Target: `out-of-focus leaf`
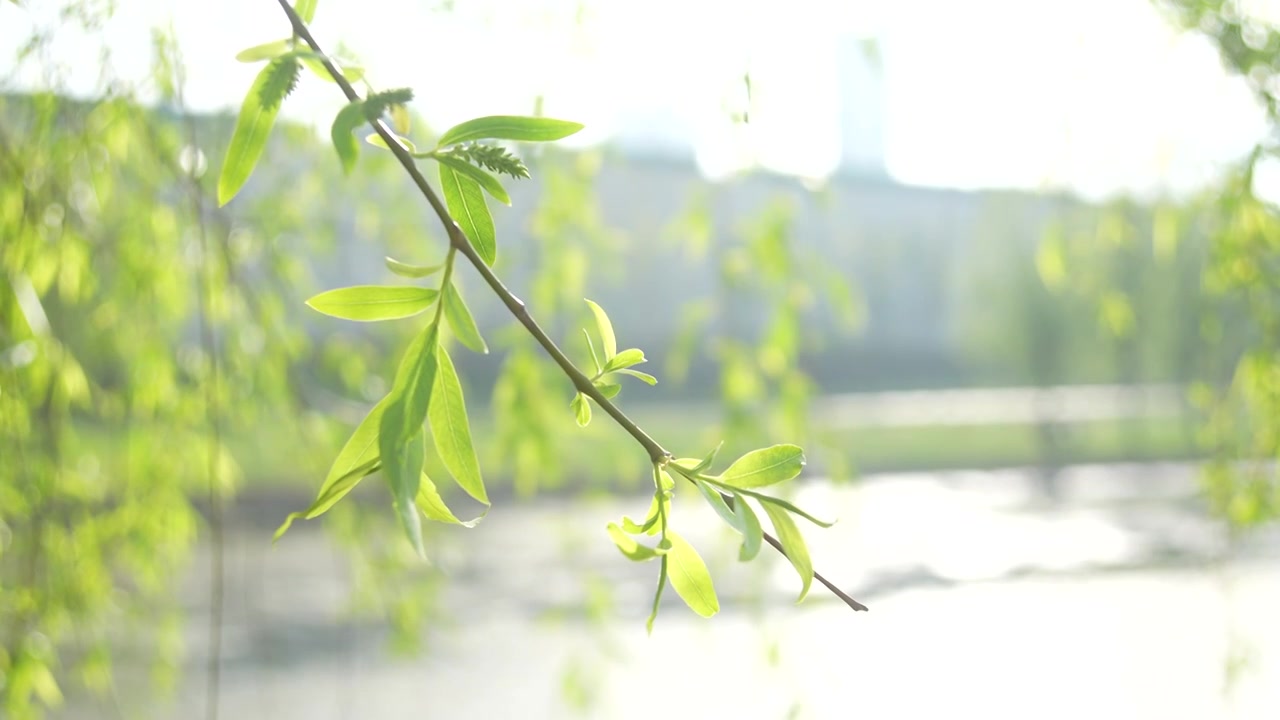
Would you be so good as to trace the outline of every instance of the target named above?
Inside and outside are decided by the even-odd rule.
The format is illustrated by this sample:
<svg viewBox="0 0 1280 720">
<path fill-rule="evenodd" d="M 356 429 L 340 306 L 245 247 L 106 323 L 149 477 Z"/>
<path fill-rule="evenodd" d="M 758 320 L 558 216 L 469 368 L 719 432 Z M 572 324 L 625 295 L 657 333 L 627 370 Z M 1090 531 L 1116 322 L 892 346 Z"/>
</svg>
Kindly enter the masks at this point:
<svg viewBox="0 0 1280 720">
<path fill-rule="evenodd" d="M 485 263 L 491 266 L 496 259 L 496 241 L 494 225 L 479 184 L 468 176 L 458 172 L 442 162 L 439 166 L 441 185 L 449 212 Z"/>
<path fill-rule="evenodd" d="M 318 0 L 295 0 L 294 9 L 300 19 L 305 23 L 309 23 L 313 20 L 318 2 Z"/>
<path fill-rule="evenodd" d="M 586 340 L 587 345 L 593 364 L 596 373 L 599 374 L 603 372 L 603 367 L 597 355 L 589 333 L 584 327 L 582 331 Z"/>
<path fill-rule="evenodd" d="M 710 574 L 703 560 L 693 547 L 686 542 L 680 535 L 669 529 L 666 534 L 671 546 L 666 556 L 669 563 L 668 575 L 674 589 L 690 608 L 703 617 L 711 617 L 719 611 L 719 605 Z"/>
<path fill-rule="evenodd" d="M 414 265 L 396 260 L 390 257 L 385 257 L 385 263 L 388 269 L 392 272 L 403 277 L 412 278 L 420 278 L 429 276 L 437 272 L 443 268 L 443 264 L 427 266 Z"/>
<path fill-rule="evenodd" d="M 293 48 L 293 42 L 291 38 L 286 38 L 269 42 L 248 48 L 237 54 L 235 58 L 238 62 L 249 63 L 272 59 L 288 52 Z"/>
<path fill-rule="evenodd" d="M 608 523 L 607 529 L 616 546 L 628 559 L 639 562 L 650 560 L 665 554 L 666 550 L 658 550 L 639 543 L 633 538 L 627 534 L 615 523 Z"/>
<path fill-rule="evenodd" d="M 623 368 L 616 371 L 617 372 L 634 377 L 652 386 L 657 384 L 657 379 L 653 376 L 643 372 L 627 368 Z"/>
<path fill-rule="evenodd" d="M 610 399 L 614 397 L 620 392 L 621 386 L 620 384 L 608 382 L 602 379 L 594 381 L 593 385 L 601 392 L 601 394 L 605 397 Z"/>
<path fill-rule="evenodd" d="M 646 630 L 648 634 L 652 633 L 654 623 L 659 610 L 662 596 L 668 577 L 668 557 L 665 553 L 661 558 L 660 563 L 660 572 L 655 593 L 651 612 L 646 622 Z"/>
<path fill-rule="evenodd" d="M 362 101 L 357 101 L 348 104 L 338 112 L 331 127 L 331 138 L 336 151 L 339 157 L 344 174 L 349 174 L 356 162 L 359 150 L 359 146 L 353 134 L 354 130 L 365 122 L 364 110 Z"/>
<path fill-rule="evenodd" d="M 299 60 L 319 78 L 330 83 L 336 82 L 325 67 L 323 63 L 317 56 L 307 55 L 302 55 Z M 356 66 L 335 65 L 349 83 L 356 83 L 364 77 L 364 68 Z"/>
<path fill-rule="evenodd" d="M 582 129 L 584 125 L 574 122 L 544 118 L 516 116 L 488 116 L 467 121 L 450 128 L 441 137 L 438 143 L 438 148 L 469 141 L 483 139 L 502 139 L 532 142 L 541 142 L 558 140 L 573 134 Z"/>
<path fill-rule="evenodd" d="M 366 142 L 374 146 L 389 150 L 392 148 L 384 141 L 380 135 L 376 133 L 372 133 L 365 138 Z M 396 135 L 396 139 L 411 153 L 416 153 L 416 146 L 412 141 L 407 138 Z"/>
<path fill-rule="evenodd" d="M 581 393 L 576 393 L 571 403 L 571 409 L 573 410 L 577 424 L 581 427 L 586 427 L 590 422 L 592 415 L 592 411 L 589 403 L 586 397 Z"/>
<path fill-rule="evenodd" d="M 411 286 L 354 286 L 323 292 L 307 300 L 306 304 L 317 311 L 334 317 L 357 321 L 377 321 L 406 318 L 421 313 L 436 300 L 438 293 L 436 289 Z"/>
</svg>

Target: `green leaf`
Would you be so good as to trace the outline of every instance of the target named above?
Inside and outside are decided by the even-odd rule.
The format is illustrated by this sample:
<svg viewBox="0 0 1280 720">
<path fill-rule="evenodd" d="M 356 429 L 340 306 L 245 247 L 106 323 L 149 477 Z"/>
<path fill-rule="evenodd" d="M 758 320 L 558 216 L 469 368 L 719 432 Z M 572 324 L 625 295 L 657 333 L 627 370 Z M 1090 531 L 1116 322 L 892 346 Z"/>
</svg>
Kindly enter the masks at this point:
<svg viewBox="0 0 1280 720">
<path fill-rule="evenodd" d="M 436 289 L 411 286 L 354 286 L 323 292 L 307 300 L 306 304 L 318 312 L 339 318 L 357 321 L 377 321 L 406 318 L 423 312 L 436 300 L 438 293 Z"/>
<path fill-rule="evenodd" d="M 717 478 L 721 483 L 738 488 L 748 488 L 763 487 L 794 478 L 800 473 L 805 463 L 804 451 L 797 446 L 786 443 L 752 451 L 744 455 L 737 460 Z"/>
<path fill-rule="evenodd" d="M 332 83 L 336 82 L 330 74 L 318 56 L 308 55 L 300 55 L 299 57 L 303 64 L 322 80 Z M 348 82 L 355 83 L 364 78 L 364 68 L 356 66 L 336 66 Z"/>
<path fill-rule="evenodd" d="M 478 524 L 486 516 L 487 511 L 469 521 L 460 521 L 447 506 L 439 494 L 435 485 L 426 474 L 422 473 L 416 498 L 416 505 L 429 520 L 443 523 L 459 525 L 470 528 Z"/>
<path fill-rule="evenodd" d="M 381 399 L 369 412 L 353 432 L 338 454 L 330 468 L 319 494 L 323 496 L 330 486 L 359 467 L 378 460 L 378 434 L 382 415 L 390 399 L 389 396 Z"/>
<path fill-rule="evenodd" d="M 544 118 L 517 116 L 488 116 L 467 121 L 452 127 L 441 136 L 437 148 L 478 139 L 502 139 L 532 142 L 541 142 L 558 140 L 571 135 L 582 129 L 584 125 L 574 122 Z"/>
<path fill-rule="evenodd" d="M 763 531 L 757 516 L 744 497 L 734 494 L 734 508 L 741 521 L 744 532 L 744 540 L 739 553 L 739 560 L 746 563 L 756 557 L 761 547 L 763 538 Z"/>
<path fill-rule="evenodd" d="M 596 303 L 588 299 L 586 301 L 595 317 L 602 342 L 601 348 L 603 352 L 606 363 L 612 359 L 617 353 L 617 344 L 612 325 L 605 311 Z"/>
<path fill-rule="evenodd" d="M 353 134 L 354 130 L 366 122 L 362 100 L 348 104 L 339 111 L 336 116 L 331 128 L 331 138 L 336 151 L 339 157 L 344 174 L 349 174 L 357 161 L 359 150 L 359 146 Z"/>
<path fill-rule="evenodd" d="M 290 513 L 273 535 L 273 542 L 278 541 L 291 526 L 292 522 L 297 519 L 312 519 L 324 513 L 355 487 L 363 478 L 379 469 L 381 463 L 376 456 L 371 459 L 324 484 L 314 502 L 304 511 Z"/>
<path fill-rule="evenodd" d="M 509 206 L 511 205 L 509 196 L 499 180 L 488 172 L 456 158 L 446 155 L 432 155 L 440 164 L 449 166 L 453 170 L 474 180 L 491 196 Z"/>
<path fill-rule="evenodd" d="M 669 578 L 674 589 L 690 608 L 703 617 L 711 617 L 719 611 L 719 604 L 708 569 L 696 550 L 674 531 L 668 530 L 666 535 L 672 546 L 666 556 L 670 562 Z"/>
<path fill-rule="evenodd" d="M 710 467 L 724 443 L 721 441 L 714 449 L 707 454 L 704 458 L 691 468 L 691 473 L 695 475 L 700 474 Z"/>
<path fill-rule="evenodd" d="M 445 315 L 456 336 L 463 345 L 477 353 L 488 354 L 488 349 L 465 302 L 451 280 L 444 288 L 443 309 Z"/>
<path fill-rule="evenodd" d="M 313 20 L 318 0 L 296 0 L 294 4 L 294 9 L 300 18 L 305 23 L 309 23 Z"/>
<path fill-rule="evenodd" d="M 419 556 L 425 559 L 425 551 L 421 530 L 421 521 L 416 503 L 425 458 L 424 437 L 423 431 L 419 430 L 414 436 L 396 444 L 391 453 L 385 456 L 389 458 L 384 468 L 384 476 L 387 480 L 393 496 L 393 506 L 412 545 Z"/>
<path fill-rule="evenodd" d="M 602 379 L 598 379 L 592 383 L 601 393 L 605 397 L 610 399 L 614 397 L 620 392 L 621 386 L 620 384 L 608 382 Z"/>
<path fill-rule="evenodd" d="M 235 59 L 240 62 L 247 63 L 272 59 L 290 51 L 293 46 L 293 38 L 285 38 L 279 40 L 268 42 L 245 49 L 236 55 Z"/>
<path fill-rule="evenodd" d="M 617 372 L 631 376 L 641 380 L 646 383 L 652 386 L 657 384 L 657 379 L 653 376 L 646 373 L 626 368 L 623 368 L 616 371 Z"/>
<path fill-rule="evenodd" d="M 723 520 L 734 529 L 745 535 L 745 529 L 742 525 L 742 521 L 727 504 L 719 491 L 703 482 L 695 480 L 695 485 L 708 503 Z"/>
<path fill-rule="evenodd" d="M 261 70 L 244 98 L 219 177 L 217 192 L 219 207 L 224 206 L 238 193 L 250 176 L 264 149 L 279 109 L 279 102 L 271 107 L 264 107 L 261 102 L 262 91 L 273 76 L 272 63 Z"/>
<path fill-rule="evenodd" d="M 630 560 L 640 562 L 650 560 L 665 554 L 665 550 L 655 549 L 637 542 L 614 523 L 608 523 L 607 529 L 616 546 Z"/>
<path fill-rule="evenodd" d="M 489 502 L 473 444 L 462 388 L 452 361 L 444 348 L 438 348 L 439 359 L 435 382 L 436 386 L 431 400 L 429 418 L 436 450 L 447 469 L 461 488 L 476 500 L 488 506 Z"/>
<path fill-rule="evenodd" d="M 788 513 L 768 503 L 761 503 L 770 518 L 786 556 L 796 570 L 802 581 L 802 589 L 796 603 L 803 600 L 809 591 L 813 578 L 813 568 L 806 544 L 801 533 Z"/>
<path fill-rule="evenodd" d="M 743 494 L 753 497 L 764 505 L 771 504 L 782 508 L 794 514 L 804 518 L 816 525 L 823 528 L 828 528 L 834 525 L 834 521 L 830 522 L 820 520 L 802 510 L 793 504 L 780 498 L 744 491 Z"/>
<path fill-rule="evenodd" d="M 592 410 L 586 397 L 580 392 L 576 393 L 571 403 L 571 408 L 574 412 L 576 421 L 579 427 L 586 427 L 590 422 L 592 415 Z"/>
<path fill-rule="evenodd" d="M 375 132 L 369 135 L 365 139 L 366 142 L 374 146 L 389 150 L 392 148 L 384 141 L 380 135 Z M 404 145 L 408 152 L 412 153 L 416 153 L 416 147 L 414 143 L 407 138 L 396 135 L 400 143 Z"/>
<path fill-rule="evenodd" d="M 603 373 L 603 367 L 597 355 L 588 331 L 584 327 L 582 331 L 586 340 L 587 346 L 597 375 Z"/>
<path fill-rule="evenodd" d="M 396 260 L 390 257 L 386 257 L 385 260 L 386 265 L 390 271 L 403 277 L 412 278 L 420 278 L 429 276 L 441 270 L 444 266 L 443 264 L 428 266 L 413 265 Z"/>
<path fill-rule="evenodd" d="M 408 134 L 411 130 L 411 117 L 406 105 L 401 103 L 397 103 L 390 106 L 389 110 L 392 122 L 392 126 L 396 133 L 403 136 Z"/>
<path fill-rule="evenodd" d="M 660 497 L 663 504 L 669 506 L 670 493 L 664 493 L 660 494 L 656 489 L 643 524 L 637 524 L 628 517 L 624 516 L 622 520 L 622 529 L 634 534 L 646 533 L 653 536 L 657 531 L 657 522 L 660 516 L 659 501 Z M 667 508 L 661 509 L 664 513 Z"/>
<path fill-rule="evenodd" d="M 636 364 L 642 363 L 646 361 L 642 351 L 638 349 L 632 348 L 623 351 L 614 355 L 607 361 L 603 370 L 607 373 L 624 369 Z"/>
<path fill-rule="evenodd" d="M 439 167 L 441 185 L 449 212 L 485 263 L 491 266 L 496 259 L 496 239 L 493 221 L 478 183 L 469 177 L 459 173 L 449 166 L 442 163 Z"/>
<path fill-rule="evenodd" d="M 660 563 L 660 572 L 653 602 L 651 613 L 646 622 L 646 627 L 647 633 L 651 635 L 656 618 L 658 613 L 663 592 L 667 583 L 668 575 L 668 555 L 664 554 L 661 558 Z"/>
<path fill-rule="evenodd" d="M 396 508 L 410 540 L 420 555 L 425 555 L 421 540 L 420 522 L 415 503 L 424 459 L 423 426 L 432 397 L 437 373 L 438 323 L 432 322 L 411 343 L 401 361 L 379 425 L 378 446 L 384 473 L 391 488 Z"/>
</svg>

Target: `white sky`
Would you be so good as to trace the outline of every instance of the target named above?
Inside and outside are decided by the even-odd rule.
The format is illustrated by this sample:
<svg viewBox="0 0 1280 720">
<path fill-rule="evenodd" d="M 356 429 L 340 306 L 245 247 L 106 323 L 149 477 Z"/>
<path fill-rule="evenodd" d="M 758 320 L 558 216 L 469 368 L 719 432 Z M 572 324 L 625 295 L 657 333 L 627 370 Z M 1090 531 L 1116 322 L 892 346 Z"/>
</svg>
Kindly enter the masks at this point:
<svg viewBox="0 0 1280 720">
<path fill-rule="evenodd" d="M 963 188 L 1070 188 L 1093 198 L 1125 190 L 1145 193 L 1189 189 L 1208 181 L 1215 167 L 1246 152 L 1264 131 L 1261 112 L 1240 80 L 1227 77 L 1213 49 L 1197 36 L 1176 33 L 1148 0 L 788 0 L 651 0 L 643 4 L 579 0 L 456 0 L 454 13 L 440 13 L 412 0 L 359 1 L 321 0 L 313 32 L 331 52 L 340 41 L 362 60 L 378 87 L 413 86 L 418 92 L 417 109 L 438 129 L 479 114 L 529 112 L 536 95 L 544 94 L 547 114 L 587 123 L 579 145 L 640 133 L 653 142 L 692 143 L 704 172 L 715 177 L 753 157 L 765 167 L 815 178 L 829 174 L 840 158 L 835 38 L 849 33 L 878 40 L 884 76 L 884 156 L 890 175 L 905 183 Z M 189 100 L 197 109 L 234 108 L 259 67 L 232 60 L 239 49 L 288 34 L 286 21 L 273 0 L 129 0 L 102 35 L 113 49 L 117 70 L 127 77 L 142 77 L 150 61 L 150 27 L 173 21 L 189 66 Z M 343 100 L 332 86 L 304 78 L 303 86 L 285 105 L 284 114 L 324 129 Z M 36 23 L 49 23 L 52 12 L 0 4 L 0 69 Z M 66 36 L 57 54 L 72 67 L 70 87 L 88 93 L 99 76 L 96 44 Z M 728 122 L 726 109 L 741 109 L 745 69 L 753 78 L 752 122 L 746 129 Z"/>
</svg>

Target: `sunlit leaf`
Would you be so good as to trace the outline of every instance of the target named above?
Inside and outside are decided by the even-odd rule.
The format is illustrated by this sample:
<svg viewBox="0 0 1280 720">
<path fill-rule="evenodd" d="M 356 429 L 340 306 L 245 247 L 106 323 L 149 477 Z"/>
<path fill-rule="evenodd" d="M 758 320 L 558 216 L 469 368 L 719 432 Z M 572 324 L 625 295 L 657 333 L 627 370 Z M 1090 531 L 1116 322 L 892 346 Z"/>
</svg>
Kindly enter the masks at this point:
<svg viewBox="0 0 1280 720">
<path fill-rule="evenodd" d="M 384 456 L 385 462 L 383 474 L 387 481 L 392 493 L 394 507 L 409 540 L 420 557 L 425 557 L 425 549 L 422 538 L 420 517 L 416 502 L 421 480 L 423 463 L 425 459 L 424 434 L 420 428 L 413 436 L 395 443 Z"/>
<path fill-rule="evenodd" d="M 666 550 L 658 550 L 639 543 L 620 528 L 614 523 L 608 523 L 607 529 L 616 546 L 628 559 L 639 562 L 647 561 L 665 554 Z"/>
<path fill-rule="evenodd" d="M 356 162 L 359 151 L 359 146 L 353 134 L 355 129 L 366 122 L 362 101 L 356 101 L 344 106 L 337 114 L 331 128 L 331 138 L 345 175 L 349 174 Z"/>
<path fill-rule="evenodd" d="M 403 277 L 412 278 L 420 278 L 429 276 L 437 272 L 443 268 L 443 264 L 424 266 L 410 264 L 402 262 L 390 257 L 385 257 L 385 263 L 388 269 L 392 272 Z"/>
<path fill-rule="evenodd" d="M 743 496 L 735 495 L 734 510 L 740 519 L 744 540 L 739 553 L 739 561 L 748 562 L 756 557 L 761 547 L 763 539 L 763 530 L 756 514 Z"/>
<path fill-rule="evenodd" d="M 453 283 L 449 282 L 444 288 L 443 307 L 445 316 L 459 341 L 468 348 L 478 353 L 487 354 L 488 348 L 476 325 L 468 307 Z"/>
<path fill-rule="evenodd" d="M 473 443 L 461 385 L 452 361 L 443 347 L 438 349 L 438 368 L 435 381 L 436 385 L 430 406 L 429 419 L 436 450 L 447 469 L 461 488 L 476 500 L 485 504 L 489 503 Z"/>
<path fill-rule="evenodd" d="M 426 474 L 422 473 L 419 483 L 416 505 L 429 520 L 450 524 L 455 524 L 470 528 L 478 524 L 487 515 L 487 510 L 480 515 L 468 521 L 459 520 L 443 501 L 434 483 Z"/>
<path fill-rule="evenodd" d="M 642 363 L 646 361 L 643 353 L 640 349 L 631 348 L 620 352 L 613 356 L 605 363 L 604 372 L 612 372 L 627 368 L 633 365 Z"/>
<path fill-rule="evenodd" d="M 581 427 L 586 427 L 590 422 L 592 415 L 592 411 L 587 398 L 581 393 L 576 393 L 571 403 L 571 409 L 573 410 L 577 424 Z"/>
<path fill-rule="evenodd" d="M 403 136 L 408 134 L 411 130 L 411 117 L 406 105 L 398 102 L 390 107 L 390 113 L 392 122 L 392 126 L 396 133 Z"/>
<path fill-rule="evenodd" d="M 654 623 L 656 619 L 660 606 L 662 595 L 668 579 L 668 557 L 665 553 L 661 558 L 660 563 L 660 571 L 650 614 L 646 622 L 646 630 L 648 634 L 652 633 Z"/>
<path fill-rule="evenodd" d="M 263 107 L 261 100 L 262 91 L 272 77 L 273 71 L 270 63 L 261 70 L 244 98 L 219 177 L 217 192 L 219 206 L 224 206 L 238 193 L 250 176 L 264 149 L 280 107 L 279 102 L 271 107 Z"/>
<path fill-rule="evenodd" d="M 477 182 L 491 196 L 509 206 L 511 204 L 510 197 L 497 178 L 488 172 L 463 161 L 447 155 L 435 155 L 434 158 L 440 163 L 449 167 L 458 173 L 466 176 Z"/>
<path fill-rule="evenodd" d="M 265 43 L 245 49 L 236 55 L 235 59 L 240 62 L 247 63 L 271 59 L 289 52 L 293 46 L 293 42 L 291 38 L 282 39 Z"/>
<path fill-rule="evenodd" d="M 617 372 L 634 377 L 652 386 L 657 384 L 657 379 L 653 376 L 643 372 L 627 368 L 623 368 L 616 371 Z"/>
<path fill-rule="evenodd" d="M 420 523 L 415 504 L 424 459 L 423 426 L 431 400 L 437 372 L 438 324 L 433 321 L 410 344 L 402 358 L 379 425 L 378 446 L 384 473 L 391 488 L 397 512 L 415 549 L 422 555 Z"/>
<path fill-rule="evenodd" d="M 727 504 L 718 490 L 700 481 L 695 481 L 695 485 L 704 498 L 713 509 L 726 523 L 739 532 L 745 534 L 745 529 L 742 525 L 742 521 Z"/>
<path fill-rule="evenodd" d="M 601 346 L 606 364 L 617 354 L 617 347 L 616 338 L 610 320 L 602 307 L 588 299 L 586 301 L 595 317 L 601 338 Z"/>
<path fill-rule="evenodd" d="M 691 473 L 695 475 L 702 473 L 711 466 L 723 445 L 723 440 L 713 449 L 704 458 L 691 468 Z"/>
<path fill-rule="evenodd" d="M 445 198 L 449 213 L 472 244 L 478 254 L 486 264 L 492 265 L 496 258 L 496 242 L 494 224 L 487 207 L 484 195 L 476 181 L 454 170 L 451 166 L 441 163 L 439 169 L 442 190 Z"/>
<path fill-rule="evenodd" d="M 390 150 L 390 146 L 384 141 L 380 135 L 375 132 L 365 137 L 365 141 L 374 146 Z M 396 135 L 395 136 L 402 145 L 411 153 L 416 152 L 416 147 L 414 143 L 407 138 Z"/>
<path fill-rule="evenodd" d="M 637 524 L 625 515 L 622 519 L 622 526 L 625 531 L 636 534 L 645 533 L 652 535 L 658 532 L 658 521 L 660 516 L 659 497 L 664 505 L 660 512 L 666 512 L 669 506 L 669 493 L 660 494 L 656 490 L 643 524 Z"/>
<path fill-rule="evenodd" d="M 802 601 L 809 591 L 813 578 L 813 568 L 806 544 L 802 535 L 789 514 L 784 510 L 769 503 L 761 503 L 770 518 L 786 556 L 802 580 L 802 589 L 796 602 Z"/>
<path fill-rule="evenodd" d="M 602 373 L 603 367 L 597 355 L 589 333 L 584 327 L 582 331 L 585 338 L 595 371 L 598 374 Z"/>
<path fill-rule="evenodd" d="M 502 139 L 532 142 L 541 142 L 558 140 L 573 134 L 582 129 L 583 125 L 574 122 L 544 118 L 516 116 L 488 116 L 467 121 L 450 128 L 441 137 L 438 143 L 439 148 L 459 143 L 482 139 Z"/>
<path fill-rule="evenodd" d="M 620 392 L 621 388 L 620 384 L 608 382 L 603 380 L 596 380 L 593 384 L 601 393 L 606 398 L 610 399 L 614 397 Z"/>
<path fill-rule="evenodd" d="M 316 56 L 303 55 L 299 58 L 305 66 L 321 79 L 332 83 L 336 82 L 325 67 L 322 61 Z M 364 77 L 364 68 L 356 66 L 336 66 L 346 80 L 351 83 L 356 83 Z"/>
<path fill-rule="evenodd" d="M 289 514 L 273 535 L 273 542 L 279 540 L 291 526 L 293 521 L 299 519 L 312 519 L 324 513 L 351 491 L 363 478 L 379 469 L 380 462 L 376 456 L 350 469 L 322 486 L 318 496 L 306 510 Z"/>
<path fill-rule="evenodd" d="M 296 0 L 294 4 L 294 9 L 301 20 L 305 23 L 309 23 L 313 20 L 318 0 Z"/>
<path fill-rule="evenodd" d="M 338 318 L 366 322 L 406 318 L 422 312 L 436 300 L 438 293 L 436 289 L 411 286 L 355 286 L 323 292 L 307 300 L 305 304 L 319 312 Z"/>
<path fill-rule="evenodd" d="M 693 547 L 674 531 L 668 530 L 666 535 L 672 546 L 666 556 L 669 562 L 668 575 L 673 588 L 691 609 L 703 617 L 711 617 L 719 611 L 719 605 L 710 574 L 703 560 Z"/>
<path fill-rule="evenodd" d="M 834 525 L 834 521 L 829 522 L 818 519 L 791 503 L 780 498 L 743 491 L 743 494 L 747 495 L 756 499 L 766 506 L 771 504 L 784 509 L 807 520 L 820 527 L 828 528 Z"/>
<path fill-rule="evenodd" d="M 781 444 L 749 452 L 738 459 L 717 478 L 721 483 L 739 488 L 750 488 L 763 487 L 794 478 L 800 473 L 805 463 L 804 451 L 796 445 Z"/>
</svg>

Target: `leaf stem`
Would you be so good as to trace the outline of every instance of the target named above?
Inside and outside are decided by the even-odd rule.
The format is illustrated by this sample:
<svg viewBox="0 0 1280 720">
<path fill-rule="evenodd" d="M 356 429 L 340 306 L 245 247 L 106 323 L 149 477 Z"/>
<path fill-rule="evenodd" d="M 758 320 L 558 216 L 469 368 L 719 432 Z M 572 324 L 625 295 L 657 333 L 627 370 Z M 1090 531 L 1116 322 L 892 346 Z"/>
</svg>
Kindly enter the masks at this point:
<svg viewBox="0 0 1280 720">
<path fill-rule="evenodd" d="M 375 131 L 395 156 L 429 204 L 448 234 L 452 253 L 459 252 L 469 261 L 515 318 L 520 322 L 556 363 L 578 391 L 589 397 L 644 448 L 656 468 L 664 467 L 673 456 L 597 389 L 591 381 L 565 354 L 534 319 L 523 302 L 506 287 L 479 255 L 420 171 L 412 154 L 380 118 L 368 121 Z M 361 99 L 351 84 L 323 51 L 304 23 L 287 0 L 277 0 L 291 23 L 295 34 L 320 56 L 320 61 L 351 103 Z M 866 606 L 852 599 L 815 571 L 814 577 L 855 610 L 867 610 Z M 763 538 L 781 554 L 786 555 L 780 543 L 766 531 Z"/>
</svg>

